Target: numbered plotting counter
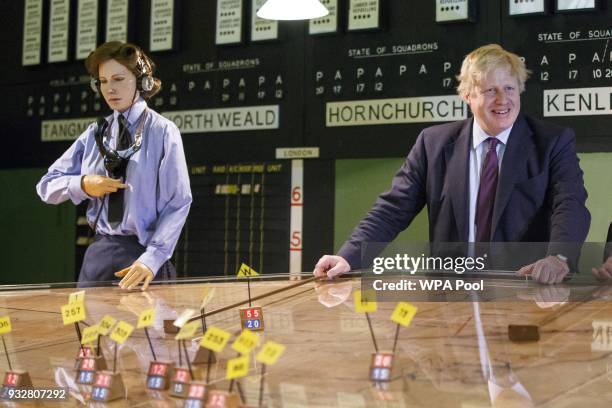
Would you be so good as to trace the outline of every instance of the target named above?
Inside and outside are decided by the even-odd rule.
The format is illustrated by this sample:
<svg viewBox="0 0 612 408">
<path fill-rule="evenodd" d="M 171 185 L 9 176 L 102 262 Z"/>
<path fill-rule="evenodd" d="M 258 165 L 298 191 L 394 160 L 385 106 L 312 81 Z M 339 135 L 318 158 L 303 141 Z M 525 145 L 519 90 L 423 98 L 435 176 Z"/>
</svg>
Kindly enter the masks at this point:
<svg viewBox="0 0 612 408">
<path fill-rule="evenodd" d="M 264 331 L 264 324 L 263 309 L 260 307 L 252 307 L 250 308 L 244 308 L 240 309 L 240 315 L 241 325 L 243 329 L 254 331 Z"/>
</svg>

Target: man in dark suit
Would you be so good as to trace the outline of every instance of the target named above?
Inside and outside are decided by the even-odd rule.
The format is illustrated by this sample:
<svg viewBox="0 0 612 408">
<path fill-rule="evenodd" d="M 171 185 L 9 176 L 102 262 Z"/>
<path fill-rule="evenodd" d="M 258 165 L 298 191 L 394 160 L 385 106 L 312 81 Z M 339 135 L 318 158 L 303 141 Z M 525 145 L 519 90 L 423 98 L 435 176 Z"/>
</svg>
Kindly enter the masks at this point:
<svg viewBox="0 0 612 408">
<path fill-rule="evenodd" d="M 523 60 L 494 43 L 477 49 L 464 58 L 460 74 L 458 92 L 470 107 L 474 117 L 463 121 L 434 126 L 423 130 L 403 165 L 394 178 L 390 190 L 380 195 L 373 207 L 356 228 L 336 256 L 324 255 L 315 266 L 314 275 L 333 277 L 350 270 L 369 266 L 361 264 L 361 242 L 390 242 L 407 227 L 423 207 L 428 205 L 430 242 L 548 242 L 547 256 L 518 270 L 519 275 L 532 275 L 535 280 L 544 283 L 559 283 L 569 273 L 569 263 L 578 257 L 577 247 L 585 240 L 590 224 L 590 215 L 585 206 L 587 196 L 575 149 L 575 138 L 572 129 L 542 122 L 520 113 L 520 96 L 528 75 Z"/>
</svg>

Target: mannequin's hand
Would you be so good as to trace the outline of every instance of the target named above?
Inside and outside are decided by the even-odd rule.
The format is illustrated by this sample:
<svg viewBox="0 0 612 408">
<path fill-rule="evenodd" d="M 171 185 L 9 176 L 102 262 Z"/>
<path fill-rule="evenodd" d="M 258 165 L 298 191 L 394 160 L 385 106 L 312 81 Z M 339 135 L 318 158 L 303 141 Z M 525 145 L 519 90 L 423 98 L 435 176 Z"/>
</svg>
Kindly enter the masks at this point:
<svg viewBox="0 0 612 408">
<path fill-rule="evenodd" d="M 114 179 L 99 175 L 87 175 L 81 178 L 81 186 L 84 192 L 90 196 L 95 197 L 100 197 L 106 194 L 113 193 L 121 189 L 125 188 L 128 186 L 117 179 Z"/>
<path fill-rule="evenodd" d="M 123 278 L 119 283 L 119 287 L 122 289 L 131 290 L 135 288 L 143 281 L 144 281 L 142 289 L 143 291 L 147 290 L 150 282 L 154 276 L 153 272 L 143 263 L 136 261 L 129 267 L 115 273 L 115 276 Z"/>
</svg>

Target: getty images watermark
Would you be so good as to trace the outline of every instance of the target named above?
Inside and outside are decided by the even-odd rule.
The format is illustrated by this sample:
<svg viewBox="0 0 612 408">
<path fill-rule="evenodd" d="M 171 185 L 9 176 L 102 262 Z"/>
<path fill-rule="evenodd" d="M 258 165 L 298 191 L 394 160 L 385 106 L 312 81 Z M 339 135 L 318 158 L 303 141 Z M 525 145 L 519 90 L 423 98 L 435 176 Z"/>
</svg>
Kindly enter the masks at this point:
<svg viewBox="0 0 612 408">
<path fill-rule="evenodd" d="M 386 272 L 393 274 L 385 279 L 376 279 L 370 278 L 372 288 L 377 291 L 482 291 L 484 287 L 484 279 L 474 280 L 456 278 L 467 272 L 480 272 L 485 270 L 487 255 L 475 257 L 465 256 L 452 257 L 430 256 L 423 254 L 417 257 L 406 254 L 396 254 L 395 256 L 374 258 L 372 264 L 372 273 L 379 276 Z M 399 274 L 414 276 L 417 272 L 426 274 L 445 273 L 453 273 L 458 275 L 451 279 L 447 277 L 441 278 L 430 277 L 426 278 L 422 277 L 397 279 Z"/>
</svg>

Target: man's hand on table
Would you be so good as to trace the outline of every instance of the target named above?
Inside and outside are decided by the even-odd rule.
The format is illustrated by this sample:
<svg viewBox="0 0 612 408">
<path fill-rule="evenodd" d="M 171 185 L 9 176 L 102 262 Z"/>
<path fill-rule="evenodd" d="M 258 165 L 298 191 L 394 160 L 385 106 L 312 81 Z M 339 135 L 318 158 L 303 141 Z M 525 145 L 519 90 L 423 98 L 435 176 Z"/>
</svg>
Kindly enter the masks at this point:
<svg viewBox="0 0 612 408">
<path fill-rule="evenodd" d="M 592 268 L 592 272 L 593 274 L 597 279 L 601 281 L 605 281 L 612 280 L 612 256 L 607 259 L 605 263 L 603 263 L 600 267 L 596 268 Z"/>
<path fill-rule="evenodd" d="M 568 264 L 556 256 L 549 255 L 545 258 L 539 260 L 534 263 L 522 267 L 516 274 L 519 276 L 526 276 L 530 275 L 534 281 L 545 284 L 550 284 L 561 283 L 570 270 Z"/>
<path fill-rule="evenodd" d="M 344 273 L 348 272 L 352 269 L 349 264 L 343 257 L 335 255 L 324 255 L 316 264 L 313 272 L 314 276 L 319 277 L 326 277 L 331 279 Z"/>
</svg>

